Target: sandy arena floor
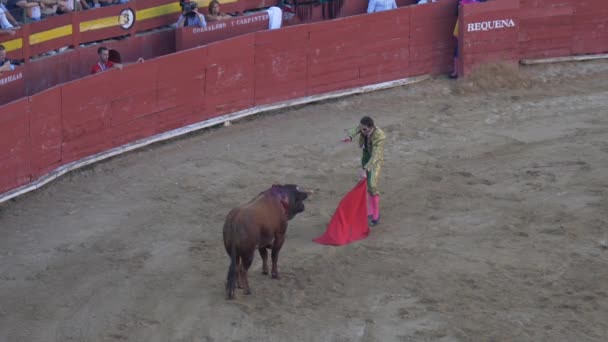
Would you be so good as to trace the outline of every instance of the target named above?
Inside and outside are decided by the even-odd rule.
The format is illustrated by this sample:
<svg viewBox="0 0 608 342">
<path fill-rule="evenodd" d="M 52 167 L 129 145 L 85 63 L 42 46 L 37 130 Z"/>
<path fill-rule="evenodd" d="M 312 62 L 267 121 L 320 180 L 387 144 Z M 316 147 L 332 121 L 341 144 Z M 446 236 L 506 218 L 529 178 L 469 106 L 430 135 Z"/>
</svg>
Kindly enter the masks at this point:
<svg viewBox="0 0 608 342">
<path fill-rule="evenodd" d="M 263 341 L 608 341 L 608 251 L 600 242 L 608 239 L 608 61 L 522 67 L 519 74 L 502 67 L 488 68 L 466 82 L 437 78 L 413 85 L 284 110 L 157 145 L 73 173 L 37 191 L 0 206 L 0 342 L 133 341 L 150 342 Z M 226 302 L 223 288 L 229 260 L 222 246 L 221 229 L 227 210 L 248 200 L 275 182 L 292 182 L 316 190 L 305 212 L 291 221 L 279 264 L 282 280 L 262 276 L 260 258 L 257 254 L 250 278 L 253 295 Z M 342 247 L 321 246 L 310 241 L 323 232 L 340 198 L 355 184 L 360 151 L 355 145 L 338 142 L 344 131 L 369 112 L 388 135 L 382 201 L 382 222 L 365 241 Z"/>
</svg>

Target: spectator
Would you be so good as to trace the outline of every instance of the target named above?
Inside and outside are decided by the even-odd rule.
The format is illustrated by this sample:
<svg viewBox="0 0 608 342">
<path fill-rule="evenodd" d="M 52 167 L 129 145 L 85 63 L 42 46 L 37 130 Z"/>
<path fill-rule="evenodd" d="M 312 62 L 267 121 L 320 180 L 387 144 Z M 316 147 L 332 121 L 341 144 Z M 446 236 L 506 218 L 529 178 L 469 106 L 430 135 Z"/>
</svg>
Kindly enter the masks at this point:
<svg viewBox="0 0 608 342">
<path fill-rule="evenodd" d="M 0 28 L 0 38 L 1 36 L 5 36 L 7 35 L 12 36 L 16 34 L 16 30 L 12 28 L 8 29 L 6 29 L 2 28 L 1 30 Z"/>
<path fill-rule="evenodd" d="M 3 72 L 8 71 L 16 69 L 15 68 L 18 64 L 7 59 L 6 56 L 6 48 L 2 45 L 0 43 L 0 73 Z"/>
<path fill-rule="evenodd" d="M 92 67 L 91 74 L 94 74 L 102 72 L 112 68 L 117 68 L 122 69 L 124 65 L 121 62 L 121 58 L 119 53 L 115 50 L 111 50 L 112 54 L 112 60 L 110 60 L 110 50 L 106 47 L 99 47 L 98 50 L 99 59 L 97 63 Z M 137 61 L 138 64 L 144 62 L 144 59 L 140 57 Z"/>
<path fill-rule="evenodd" d="M 128 0 L 88 0 L 88 7 L 86 8 L 96 8 L 108 6 L 118 4 L 127 3 L 130 1 Z M 81 1 L 83 0 L 78 0 Z"/>
<path fill-rule="evenodd" d="M 71 4 L 72 4 L 72 10 L 74 10 L 74 6 L 77 6 L 79 10 L 88 9 L 92 8 L 86 0 L 74 0 L 74 2 L 70 1 L 67 2 Z"/>
<path fill-rule="evenodd" d="M 14 19 L 14 18 L 5 6 L 7 1 L 5 0 L 0 0 L 0 29 L 2 29 L 1 33 L 13 35 L 16 34 L 14 30 L 19 29 L 19 22 Z"/>
<path fill-rule="evenodd" d="M 114 63 L 115 64 L 120 64 L 122 63 L 122 59 L 120 54 L 117 50 L 111 49 L 109 51 L 109 55 L 108 60 Z M 141 63 L 144 62 L 144 59 L 140 57 L 139 59 L 138 57 L 137 63 Z"/>
<path fill-rule="evenodd" d="M 371 13 L 383 11 L 387 10 L 396 9 L 397 7 L 395 0 L 369 0 L 368 6 L 367 13 Z"/>
<path fill-rule="evenodd" d="M 122 59 L 120 54 L 117 50 L 111 49 L 109 51 L 109 55 L 108 60 L 113 63 L 115 64 L 119 64 L 122 63 Z"/>
<path fill-rule="evenodd" d="M 70 8 L 72 11 L 77 10 L 83 10 L 91 8 L 86 0 L 73 0 L 75 1 L 68 0 L 68 4 L 70 7 Z"/>
<path fill-rule="evenodd" d="M 37 21 L 41 20 L 41 5 L 40 7 L 41 0 L 8 0 L 6 7 L 8 10 L 14 13 L 18 13 L 15 11 L 19 11 L 20 15 L 26 14 L 25 15 L 29 21 Z"/>
<path fill-rule="evenodd" d="M 291 20 L 295 15 L 295 7 L 294 0 L 278 0 L 278 4 L 277 5 L 283 12 L 283 20 Z"/>
<path fill-rule="evenodd" d="M 84 0 L 65 0 L 66 6 L 68 11 L 66 12 L 71 12 L 75 10 L 76 9 L 89 9 L 90 7 L 86 1 Z"/>
<path fill-rule="evenodd" d="M 206 16 L 207 21 L 211 21 L 209 22 L 233 18 L 230 15 L 223 13 L 220 12 L 220 4 L 218 0 L 212 0 L 209 4 L 208 9 L 208 13 Z"/>
<path fill-rule="evenodd" d="M 453 66 L 453 70 L 449 77 L 452 78 L 458 78 L 460 72 L 458 67 L 459 65 L 459 44 L 458 40 L 459 34 L 459 23 L 460 19 L 459 18 L 460 6 L 471 3 L 480 2 L 477 0 L 459 0 L 456 11 L 457 20 L 453 31 L 453 35 L 456 40 L 456 45 L 454 53 Z"/>
<path fill-rule="evenodd" d="M 116 63 L 109 61 L 109 50 L 105 47 L 99 47 L 97 53 L 98 51 L 99 58 L 98 62 L 92 67 L 91 73 L 94 74 L 105 71 L 112 68 L 122 68 L 122 64 Z"/>
<path fill-rule="evenodd" d="M 193 1 L 182 2 L 182 14 L 179 18 L 177 24 L 177 28 L 186 27 L 190 27 L 194 26 L 201 27 L 206 27 L 206 23 L 205 18 L 202 14 L 198 12 L 197 7 L 197 3 Z"/>
<path fill-rule="evenodd" d="M 66 13 L 73 11 L 73 0 L 43 0 L 41 3 L 41 8 L 43 16 L 49 16 Z"/>
<path fill-rule="evenodd" d="M 42 19 L 42 14 L 47 15 L 54 15 L 58 11 L 65 12 L 69 11 L 69 6 L 68 2 L 73 0 L 8 0 L 6 7 L 10 11 L 14 13 L 18 10 L 22 13 L 24 12 L 29 21 L 38 21 Z"/>
</svg>

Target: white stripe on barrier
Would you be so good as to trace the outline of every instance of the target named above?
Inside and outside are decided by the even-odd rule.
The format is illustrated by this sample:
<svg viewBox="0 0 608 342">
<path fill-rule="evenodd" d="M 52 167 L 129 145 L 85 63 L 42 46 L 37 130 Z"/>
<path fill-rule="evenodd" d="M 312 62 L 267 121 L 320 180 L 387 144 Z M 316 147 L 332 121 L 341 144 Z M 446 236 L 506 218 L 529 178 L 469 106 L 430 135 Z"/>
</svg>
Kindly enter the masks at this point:
<svg viewBox="0 0 608 342">
<path fill-rule="evenodd" d="M 338 91 L 279 102 L 273 104 L 260 106 L 221 116 L 186 126 L 153 136 L 129 143 L 61 166 L 36 180 L 18 188 L 7 192 L 0 195 L 0 203 L 1 203 L 28 192 L 35 190 L 69 172 L 90 164 L 157 142 L 166 140 L 198 130 L 259 113 L 335 98 L 354 94 L 370 92 L 404 85 L 419 82 L 428 79 L 431 75 L 420 76 L 402 79 Z"/>
<path fill-rule="evenodd" d="M 608 59 L 608 54 L 597 54 L 593 55 L 568 56 L 560 57 L 547 58 L 531 59 L 523 59 L 519 62 L 524 65 L 542 64 L 547 63 L 565 62 L 578 61 L 582 61 L 598 59 Z"/>
</svg>

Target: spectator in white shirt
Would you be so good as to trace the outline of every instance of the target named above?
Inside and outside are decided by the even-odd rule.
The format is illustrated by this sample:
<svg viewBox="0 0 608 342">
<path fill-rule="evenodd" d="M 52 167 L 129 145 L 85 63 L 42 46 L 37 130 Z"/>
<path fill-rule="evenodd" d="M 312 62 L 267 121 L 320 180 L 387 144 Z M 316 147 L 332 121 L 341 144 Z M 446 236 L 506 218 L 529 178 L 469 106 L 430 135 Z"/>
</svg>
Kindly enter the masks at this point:
<svg viewBox="0 0 608 342">
<path fill-rule="evenodd" d="M 6 0 L 0 0 L 0 35 L 11 35 L 11 36 L 16 34 L 15 30 L 19 29 L 18 23 L 7 9 L 5 6 Z"/>
<path fill-rule="evenodd" d="M 6 7 L 7 0 L 0 0 L 0 28 L 4 30 L 18 29 L 20 25 L 18 21 L 14 19 L 12 15 Z"/>
<path fill-rule="evenodd" d="M 383 11 L 387 10 L 396 9 L 397 7 L 395 0 L 369 0 L 368 6 L 367 13 L 371 13 Z"/>
</svg>

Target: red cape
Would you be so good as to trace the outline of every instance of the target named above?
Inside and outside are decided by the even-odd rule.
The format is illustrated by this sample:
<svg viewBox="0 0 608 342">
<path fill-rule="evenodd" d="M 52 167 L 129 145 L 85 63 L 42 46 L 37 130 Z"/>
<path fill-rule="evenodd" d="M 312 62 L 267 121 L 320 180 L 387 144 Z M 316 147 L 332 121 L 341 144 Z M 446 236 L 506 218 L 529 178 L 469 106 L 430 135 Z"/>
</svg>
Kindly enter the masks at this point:
<svg viewBox="0 0 608 342">
<path fill-rule="evenodd" d="M 367 214 L 367 186 L 365 178 L 359 182 L 350 192 L 346 194 L 340 202 L 329 224 L 325 233 L 312 241 L 327 245 L 343 245 L 366 238 L 369 234 L 369 230 Z"/>
</svg>

